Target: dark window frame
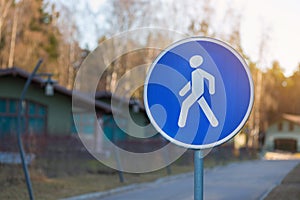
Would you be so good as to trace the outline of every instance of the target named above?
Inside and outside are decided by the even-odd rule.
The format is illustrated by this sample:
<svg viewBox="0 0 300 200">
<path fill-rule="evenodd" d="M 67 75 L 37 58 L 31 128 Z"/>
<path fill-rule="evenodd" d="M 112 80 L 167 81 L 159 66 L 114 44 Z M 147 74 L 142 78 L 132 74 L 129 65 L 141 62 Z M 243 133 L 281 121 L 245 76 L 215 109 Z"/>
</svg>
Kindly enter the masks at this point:
<svg viewBox="0 0 300 200">
<path fill-rule="evenodd" d="M 21 117 L 24 119 L 25 119 L 25 126 L 23 127 L 24 133 L 21 134 L 24 135 L 30 135 L 29 130 L 29 121 L 32 119 L 44 119 L 44 125 L 42 129 L 43 130 L 38 133 L 34 134 L 35 135 L 47 135 L 47 131 L 48 123 L 47 125 L 48 117 L 48 107 L 44 104 L 40 104 L 42 103 L 33 100 L 25 99 L 24 101 L 26 106 L 25 105 L 25 109 L 22 110 L 24 111 Z M 18 107 L 18 99 L 16 98 L 4 97 L 0 97 L 1 100 L 4 100 L 6 105 L 5 112 L 0 112 L 0 117 L 13 117 L 17 118 L 19 110 Z M 16 103 L 16 112 L 14 113 L 10 112 L 10 103 L 11 101 L 15 101 Z M 29 114 L 29 104 L 31 103 L 35 105 L 35 113 L 33 114 Z M 37 109 L 39 107 L 41 107 L 45 109 L 45 111 L 44 115 L 39 115 Z M 12 132 L 11 132 L 7 134 L 11 136 Z"/>
<path fill-rule="evenodd" d="M 289 122 L 289 131 L 294 131 L 295 127 L 294 128 L 294 123 L 293 122 Z"/>
<path fill-rule="evenodd" d="M 283 131 L 283 122 L 281 122 L 283 121 L 279 122 L 277 127 L 278 131 Z"/>
</svg>

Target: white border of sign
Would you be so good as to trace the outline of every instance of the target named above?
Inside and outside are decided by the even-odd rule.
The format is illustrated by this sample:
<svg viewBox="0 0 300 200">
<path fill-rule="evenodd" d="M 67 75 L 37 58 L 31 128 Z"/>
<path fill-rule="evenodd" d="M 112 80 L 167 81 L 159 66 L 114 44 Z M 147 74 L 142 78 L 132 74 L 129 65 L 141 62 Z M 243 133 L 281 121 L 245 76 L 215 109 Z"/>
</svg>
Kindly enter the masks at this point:
<svg viewBox="0 0 300 200">
<path fill-rule="evenodd" d="M 158 56 L 155 60 L 151 65 L 149 69 L 145 80 L 144 89 L 144 103 L 147 114 L 152 124 L 159 133 L 163 135 L 166 139 L 175 144 L 186 148 L 195 149 L 208 149 L 220 145 L 224 143 L 232 138 L 239 132 L 246 122 L 251 112 L 253 104 L 254 98 L 254 89 L 253 82 L 250 70 L 249 70 L 248 66 L 242 56 L 234 49 L 230 46 L 224 42 L 219 40 L 207 37 L 191 37 L 179 41 L 174 43 L 168 47 L 162 52 Z M 217 141 L 213 143 L 202 145 L 197 145 L 187 144 L 174 139 L 164 132 L 158 125 L 153 118 L 149 108 L 147 95 L 148 85 L 149 79 L 153 69 L 159 60 L 170 50 L 179 45 L 191 41 L 206 41 L 215 43 L 220 45 L 232 52 L 241 62 L 247 74 L 249 82 L 250 88 L 250 99 L 247 111 L 243 119 L 236 129 L 226 137 L 221 140 Z"/>
</svg>

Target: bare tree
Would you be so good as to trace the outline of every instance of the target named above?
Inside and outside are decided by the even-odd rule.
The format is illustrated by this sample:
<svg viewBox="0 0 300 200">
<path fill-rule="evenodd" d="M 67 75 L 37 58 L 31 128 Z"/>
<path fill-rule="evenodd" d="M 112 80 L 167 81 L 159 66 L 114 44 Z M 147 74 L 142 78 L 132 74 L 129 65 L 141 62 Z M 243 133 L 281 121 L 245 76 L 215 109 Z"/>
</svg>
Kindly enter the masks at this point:
<svg viewBox="0 0 300 200">
<path fill-rule="evenodd" d="M 11 37 L 10 50 L 9 54 L 8 67 L 13 67 L 15 51 L 16 42 L 16 38 L 18 25 L 19 17 L 20 7 L 22 3 L 22 1 L 21 0 L 18 4 L 17 2 L 16 8 L 14 12 L 13 23 Z"/>
<path fill-rule="evenodd" d="M 1 0 L 0 3 L 0 42 L 2 39 L 2 31 L 5 21 L 10 9 L 13 2 L 13 0 Z"/>
<path fill-rule="evenodd" d="M 6 34 L 7 30 L 5 30 L 6 25 L 9 18 L 9 13 L 11 13 L 13 9 L 12 4 L 13 6 L 13 0 L 1 0 L 0 3 L 0 51 L 0 67 L 3 68 L 5 67 L 7 63 L 6 58 L 7 57 L 6 52 L 7 48 L 6 43 L 8 40 L 8 38 Z"/>
<path fill-rule="evenodd" d="M 200 10 L 197 11 L 199 12 L 194 12 L 199 14 L 197 15 L 196 15 L 191 18 L 191 22 L 189 27 L 189 31 L 192 35 L 203 36 L 212 36 L 216 34 L 214 30 L 213 31 L 211 27 L 212 19 L 214 14 L 214 10 L 213 6 L 212 1 L 208 1 L 202 5 Z"/>
</svg>

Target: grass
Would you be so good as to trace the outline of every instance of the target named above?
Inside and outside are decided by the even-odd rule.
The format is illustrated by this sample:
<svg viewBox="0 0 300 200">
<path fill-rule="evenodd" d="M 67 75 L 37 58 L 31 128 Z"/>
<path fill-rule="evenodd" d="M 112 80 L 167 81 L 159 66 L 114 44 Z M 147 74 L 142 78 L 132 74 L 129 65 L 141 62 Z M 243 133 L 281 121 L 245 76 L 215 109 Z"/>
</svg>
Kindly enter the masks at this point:
<svg viewBox="0 0 300 200">
<path fill-rule="evenodd" d="M 37 172 L 31 170 L 31 176 L 34 192 L 36 199 L 42 199 L 47 200 L 56 199 L 92 192 L 97 192 L 106 190 L 134 183 L 146 182 L 155 180 L 163 176 L 167 175 L 166 168 L 158 171 L 144 174 L 132 174 L 124 173 L 125 183 L 120 183 L 119 179 L 118 174 L 83 174 L 76 176 L 69 176 L 53 178 L 48 178 Z M 19 167 L 15 173 L 16 178 L 12 180 L 6 180 L 6 183 L 0 183 L 0 199 L 28 199 L 27 189 L 23 179 L 23 173 Z M 172 174 L 177 174 L 187 172 L 192 170 L 192 166 L 181 166 L 175 165 L 171 168 L 172 170 Z M 4 171 L 8 172 L 11 170 L 6 167 L 1 167 L 1 173 L 2 177 L 0 177 L 3 181 Z"/>
</svg>

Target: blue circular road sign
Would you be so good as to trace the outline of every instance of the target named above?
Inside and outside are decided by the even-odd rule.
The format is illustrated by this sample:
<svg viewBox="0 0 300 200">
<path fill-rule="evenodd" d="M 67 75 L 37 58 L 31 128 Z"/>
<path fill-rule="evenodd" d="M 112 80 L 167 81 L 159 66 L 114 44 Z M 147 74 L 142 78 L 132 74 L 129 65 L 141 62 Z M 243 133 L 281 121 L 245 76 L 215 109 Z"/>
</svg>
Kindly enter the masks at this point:
<svg viewBox="0 0 300 200">
<path fill-rule="evenodd" d="M 216 39 L 201 37 L 194 37 L 185 39 L 175 43 L 163 51 L 156 59 L 151 66 L 147 75 L 144 88 L 144 100 L 146 111 L 154 127 L 168 140 L 176 144 L 187 148 L 200 149 L 210 148 L 221 144 L 227 141 L 237 134 L 246 122 L 250 114 L 253 103 L 253 84 L 250 72 L 247 65 L 242 57 L 231 47 L 225 43 Z"/>
</svg>

